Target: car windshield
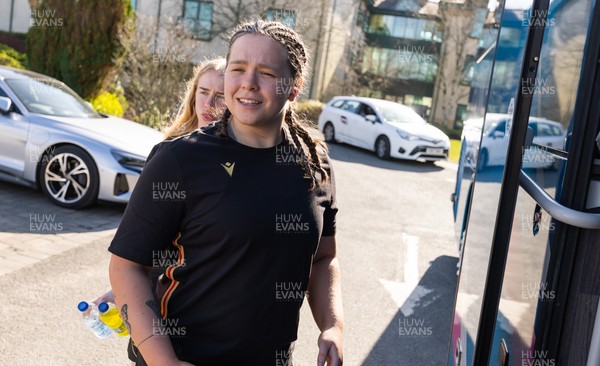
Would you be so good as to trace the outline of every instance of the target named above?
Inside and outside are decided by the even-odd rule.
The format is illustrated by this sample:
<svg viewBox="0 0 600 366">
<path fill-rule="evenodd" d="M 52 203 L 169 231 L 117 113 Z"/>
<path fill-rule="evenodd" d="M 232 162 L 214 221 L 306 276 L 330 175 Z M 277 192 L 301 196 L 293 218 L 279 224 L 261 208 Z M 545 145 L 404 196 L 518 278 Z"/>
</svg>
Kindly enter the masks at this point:
<svg viewBox="0 0 600 366">
<path fill-rule="evenodd" d="M 85 102 L 75 93 L 64 85 L 49 78 L 29 78 L 27 79 L 13 79 L 5 80 L 7 84 L 25 106 L 29 112 L 53 116 L 85 118 L 99 118 L 100 116 L 92 107 Z"/>
<path fill-rule="evenodd" d="M 376 105 L 380 112 L 382 116 L 387 122 L 392 123 L 403 123 L 420 124 L 424 124 L 427 122 L 415 112 L 409 108 L 402 105 L 389 102 L 391 103 L 382 103 Z"/>
<path fill-rule="evenodd" d="M 498 122 L 494 122 L 490 123 L 486 123 L 485 127 L 484 134 L 487 134 L 492 131 L 492 130 L 497 128 L 498 124 Z"/>
</svg>

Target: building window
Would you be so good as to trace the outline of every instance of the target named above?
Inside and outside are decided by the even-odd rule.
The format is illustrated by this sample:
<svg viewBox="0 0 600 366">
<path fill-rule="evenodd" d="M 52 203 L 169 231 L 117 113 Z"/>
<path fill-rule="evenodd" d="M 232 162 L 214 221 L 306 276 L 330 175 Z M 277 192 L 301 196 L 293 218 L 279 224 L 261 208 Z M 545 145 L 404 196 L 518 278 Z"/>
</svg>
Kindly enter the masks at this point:
<svg viewBox="0 0 600 366">
<path fill-rule="evenodd" d="M 501 28 L 498 42 L 500 47 L 521 47 L 524 41 L 524 38 L 527 32 L 525 32 L 518 28 Z"/>
<path fill-rule="evenodd" d="M 465 105 L 461 104 L 457 105 L 455 117 L 454 126 L 455 129 L 459 129 L 463 127 L 464 121 L 466 120 L 467 116 L 467 106 Z"/>
<path fill-rule="evenodd" d="M 212 2 L 193 0 L 185 0 L 184 5 L 184 25 L 187 32 L 194 38 L 205 40 L 210 40 L 212 27 L 213 6 Z"/>
<path fill-rule="evenodd" d="M 369 31 L 368 30 L 368 16 L 364 11 L 360 11 L 357 13 L 357 17 L 356 26 L 357 26 L 365 32 Z"/>
<path fill-rule="evenodd" d="M 488 11 L 487 7 L 483 9 L 477 9 L 474 14 L 473 22 L 472 27 L 470 34 L 470 37 L 475 38 L 481 39 L 484 26 L 487 17 Z"/>
<path fill-rule="evenodd" d="M 430 41 L 440 43 L 442 40 L 442 35 L 440 27 L 436 21 L 424 19 L 389 15 L 374 14 L 370 18 L 367 33 L 371 34 L 382 35 L 405 39 Z"/>
<path fill-rule="evenodd" d="M 278 21 L 293 29 L 295 28 L 296 22 L 296 12 L 293 10 L 268 8 L 263 18 L 268 21 Z"/>
<path fill-rule="evenodd" d="M 379 90 L 377 90 L 370 88 L 363 88 L 365 87 L 359 89 L 359 96 L 364 96 L 372 98 L 383 99 L 384 97 L 383 93 Z"/>
<path fill-rule="evenodd" d="M 370 73 L 379 76 L 388 76 L 396 79 L 409 80 L 416 80 L 428 82 L 433 82 L 436 76 L 438 67 L 437 62 L 437 55 L 424 53 L 424 50 L 416 47 L 402 47 L 399 49 L 394 49 L 371 47 L 367 47 L 364 53 L 362 66 L 363 68 L 363 73 Z"/>
<path fill-rule="evenodd" d="M 475 67 L 476 61 L 474 56 L 472 55 L 467 55 L 465 59 L 463 68 L 462 75 L 461 83 L 464 85 L 470 85 L 473 80 L 475 71 Z"/>
</svg>

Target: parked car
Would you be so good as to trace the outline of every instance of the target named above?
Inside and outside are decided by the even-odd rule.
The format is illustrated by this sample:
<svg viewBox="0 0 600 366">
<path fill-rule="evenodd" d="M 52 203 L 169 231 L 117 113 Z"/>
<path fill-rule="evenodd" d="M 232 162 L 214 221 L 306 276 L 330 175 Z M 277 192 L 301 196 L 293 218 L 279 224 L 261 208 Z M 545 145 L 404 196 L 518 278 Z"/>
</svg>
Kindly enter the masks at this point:
<svg viewBox="0 0 600 366">
<path fill-rule="evenodd" d="M 481 118 L 465 121 L 462 135 L 463 145 L 467 147 L 466 164 L 474 162 L 474 158 L 479 152 L 479 170 L 492 166 L 505 165 L 507 140 L 511 131 L 507 131 L 507 124 L 512 116 L 505 114 L 487 113 L 485 127 Z M 566 136 L 564 128 L 560 123 L 537 117 L 530 117 L 528 124 L 533 136 L 532 142 L 537 146 L 532 146 L 523 152 L 522 168 L 544 168 L 557 167 L 559 163 L 551 154 L 546 153 L 545 148 L 563 149 Z M 484 128 L 483 133 L 480 131 Z"/>
<path fill-rule="evenodd" d="M 50 77 L 29 71 L 0 66 L 0 179 L 41 189 L 52 202 L 60 206 L 71 208 L 81 208 L 89 206 L 100 200 L 125 203 L 129 198 L 149 153 L 154 145 L 162 140 L 162 134 L 158 131 L 135 122 L 99 114 L 91 105 L 83 100 L 63 83 Z"/>
<path fill-rule="evenodd" d="M 391 101 L 369 98 L 342 96 L 337 96 L 327 103 L 319 117 L 318 127 L 323 133 L 327 142 L 343 142 L 375 152 L 380 159 L 396 158 L 414 160 L 434 161 L 447 159 L 450 143 L 448 136 L 437 128 L 429 124 L 411 108 Z"/>
</svg>

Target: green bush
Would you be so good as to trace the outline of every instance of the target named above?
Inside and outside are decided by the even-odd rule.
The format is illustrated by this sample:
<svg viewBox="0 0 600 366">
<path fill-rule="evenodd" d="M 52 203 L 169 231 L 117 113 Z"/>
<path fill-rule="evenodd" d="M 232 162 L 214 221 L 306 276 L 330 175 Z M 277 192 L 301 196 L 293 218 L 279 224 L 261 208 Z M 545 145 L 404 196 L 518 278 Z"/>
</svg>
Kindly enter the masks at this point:
<svg viewBox="0 0 600 366">
<path fill-rule="evenodd" d="M 0 65 L 13 67 L 16 68 L 25 69 L 26 59 L 26 55 L 21 53 L 10 47 L 4 44 L 0 44 Z"/>
<path fill-rule="evenodd" d="M 304 100 L 295 104 L 295 110 L 298 115 L 312 125 L 316 126 L 318 122 L 318 118 L 325 104 L 317 100 Z"/>
<path fill-rule="evenodd" d="M 126 26 L 131 23 L 134 16 L 130 0 L 96 0 L 74 1 L 52 0 L 30 0 L 32 18 L 27 37 L 27 54 L 28 68 L 62 81 L 85 99 L 96 97 L 111 82 L 111 78 L 122 59 L 125 48 L 123 44 L 134 28 Z"/>
<path fill-rule="evenodd" d="M 450 128 L 447 126 L 434 123 L 431 123 L 435 126 L 444 132 L 450 139 L 454 139 L 459 140 L 461 139 L 462 129 L 462 128 L 456 129 L 458 128 Z"/>
</svg>

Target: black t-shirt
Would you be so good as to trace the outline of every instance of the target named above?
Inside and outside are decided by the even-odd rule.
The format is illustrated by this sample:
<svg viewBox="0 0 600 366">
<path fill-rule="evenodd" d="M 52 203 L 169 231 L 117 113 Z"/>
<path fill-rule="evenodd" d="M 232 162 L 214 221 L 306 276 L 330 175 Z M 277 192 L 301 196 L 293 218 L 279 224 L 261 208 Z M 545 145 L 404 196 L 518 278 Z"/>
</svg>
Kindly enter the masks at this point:
<svg viewBox="0 0 600 366">
<path fill-rule="evenodd" d="M 278 364 L 280 349 L 296 339 L 300 307 L 307 287 L 312 261 L 321 237 L 335 235 L 336 206 L 334 179 L 326 152 L 322 154 L 322 165 L 329 175 L 329 180 L 310 191 L 310 182 L 298 161 L 301 154 L 290 141 L 289 137 L 276 147 L 260 149 L 246 146 L 216 134 L 217 126 L 160 144 L 155 149 L 138 181 L 109 250 L 116 255 L 143 265 L 155 268 L 166 268 L 165 273 L 172 281 L 161 301 L 163 334 L 169 336 L 180 359 L 197 364 L 223 365 Z"/>
</svg>

